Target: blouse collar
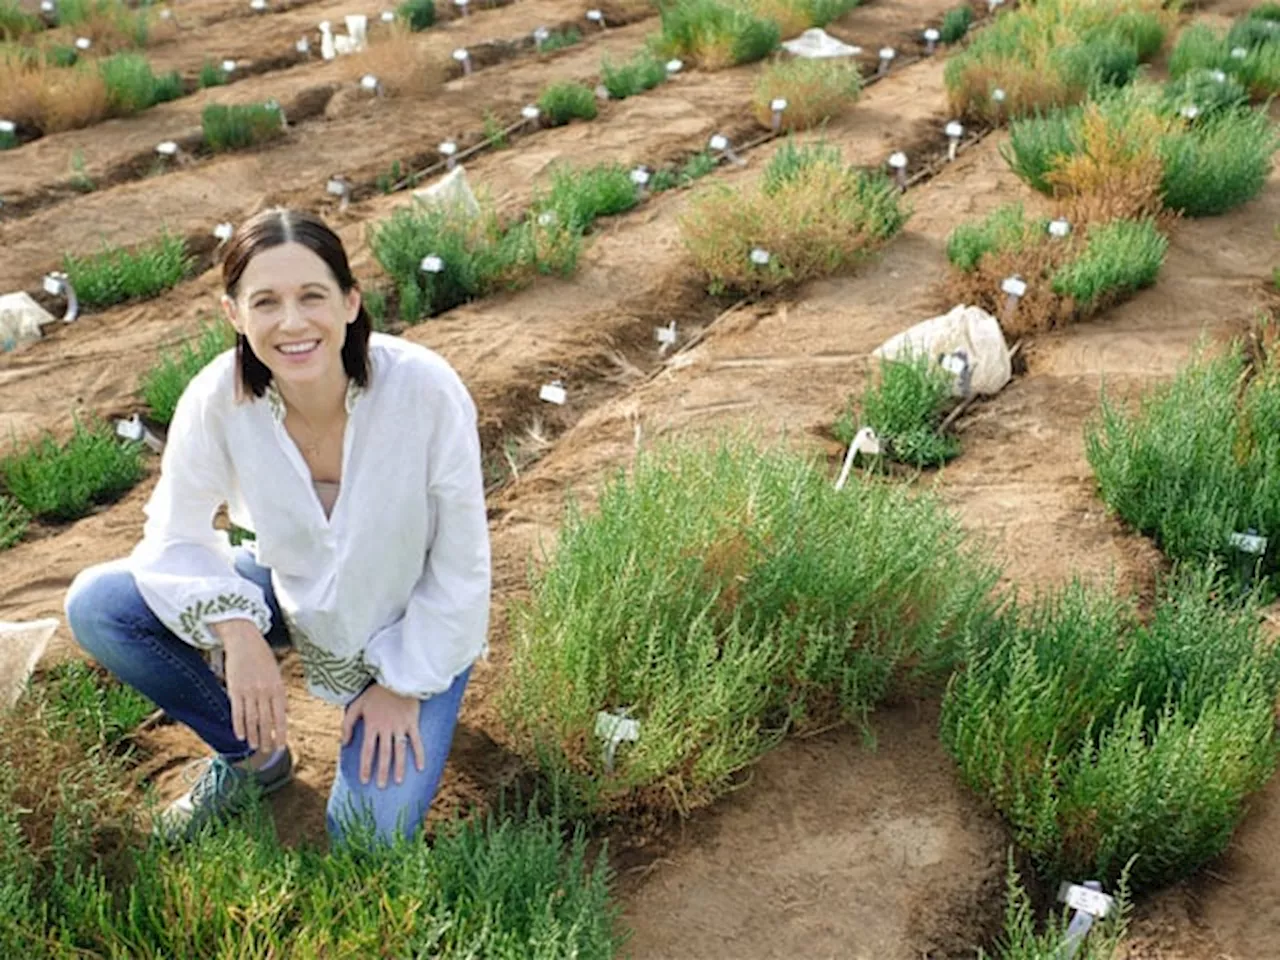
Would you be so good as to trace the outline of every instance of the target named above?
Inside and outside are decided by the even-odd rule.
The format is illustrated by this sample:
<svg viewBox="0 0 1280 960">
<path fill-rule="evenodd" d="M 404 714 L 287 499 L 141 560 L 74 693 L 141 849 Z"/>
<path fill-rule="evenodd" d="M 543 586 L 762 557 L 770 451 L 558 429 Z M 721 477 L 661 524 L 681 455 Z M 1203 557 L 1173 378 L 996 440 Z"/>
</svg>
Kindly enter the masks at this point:
<svg viewBox="0 0 1280 960">
<path fill-rule="evenodd" d="M 273 378 L 267 386 L 264 394 L 275 422 L 283 424 L 286 414 L 286 407 L 282 396 Z M 351 377 L 345 395 L 344 402 L 345 410 L 349 416 L 352 412 L 359 398 L 365 390 Z"/>
</svg>

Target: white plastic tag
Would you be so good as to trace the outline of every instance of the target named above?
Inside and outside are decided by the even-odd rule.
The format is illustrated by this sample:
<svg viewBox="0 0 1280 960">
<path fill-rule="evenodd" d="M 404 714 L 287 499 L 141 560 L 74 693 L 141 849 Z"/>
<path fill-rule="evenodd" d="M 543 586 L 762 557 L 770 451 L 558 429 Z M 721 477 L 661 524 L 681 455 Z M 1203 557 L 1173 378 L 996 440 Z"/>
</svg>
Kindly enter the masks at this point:
<svg viewBox="0 0 1280 960">
<path fill-rule="evenodd" d="M 267 5 L 266 0 L 251 0 L 250 5 L 252 10 L 260 12 L 267 9 Z"/>
<path fill-rule="evenodd" d="M 944 356 L 940 362 L 940 367 L 945 371 L 957 377 L 962 376 L 968 367 L 967 361 L 963 358 L 955 353 L 951 353 Z"/>
<path fill-rule="evenodd" d="M 459 48 L 453 51 L 452 58 L 459 62 L 463 62 L 470 58 L 467 49 Z"/>
<path fill-rule="evenodd" d="M 675 344 L 677 340 L 677 334 L 676 321 L 672 321 L 669 325 L 654 328 L 655 339 L 661 344 L 665 346 L 670 346 Z"/>
<path fill-rule="evenodd" d="M 678 59 L 671 59 L 666 64 L 666 70 L 668 74 L 674 74 L 679 72 L 683 67 L 683 62 Z"/>
<path fill-rule="evenodd" d="M 124 439 L 135 441 L 141 441 L 145 435 L 145 430 L 136 413 L 133 417 L 128 420 L 116 420 L 115 432 L 118 436 Z"/>
<path fill-rule="evenodd" d="M 16 132 L 16 123 L 9 120 L 0 120 L 0 133 L 12 134 Z"/>
<path fill-rule="evenodd" d="M 712 136 L 709 141 L 709 145 L 712 150 L 721 151 L 725 151 L 728 147 L 728 139 L 722 135 L 717 134 Z"/>
<path fill-rule="evenodd" d="M 533 105 L 528 105 L 523 108 L 521 112 L 523 118 L 530 121 L 538 119 L 540 115 L 540 111 L 539 108 Z"/>
<path fill-rule="evenodd" d="M 1248 54 L 1248 49 L 1241 47 L 1235 47 L 1230 52 L 1231 58 L 1241 60 L 1245 59 Z"/>
<path fill-rule="evenodd" d="M 326 192 L 331 195 L 338 196 L 344 196 L 347 192 L 347 186 L 345 182 L 337 178 L 331 178 L 326 185 Z"/>
<path fill-rule="evenodd" d="M 376 91 L 379 86 L 379 82 L 376 76 L 371 74 L 367 74 L 361 78 L 360 82 L 363 89 L 367 91 Z"/>
<path fill-rule="evenodd" d="M 997 103 L 1001 103 L 1005 101 L 1007 97 L 1006 92 L 1000 88 L 996 88 L 992 93 L 992 100 Z"/>
<path fill-rule="evenodd" d="M 586 18 L 591 21 L 603 23 L 604 18 L 602 12 L 598 9 L 591 9 L 586 12 Z"/>
<path fill-rule="evenodd" d="M 1020 298 L 1025 295 L 1027 288 L 1026 282 L 1017 277 L 1010 277 L 1001 282 L 1001 289 L 1005 294 Z"/>
<path fill-rule="evenodd" d="M 649 172 L 643 167 L 637 167 L 631 171 L 629 175 L 632 182 L 639 187 L 643 187 L 649 182 L 650 176 Z"/>
<path fill-rule="evenodd" d="M 52 296 L 60 296 L 63 292 L 63 283 L 59 278 L 47 275 L 43 279 L 42 285 L 45 292 Z"/>
<path fill-rule="evenodd" d="M 750 259 L 752 263 L 758 266 L 763 266 L 769 264 L 771 257 L 770 253 L 762 248 L 754 248 L 750 253 Z"/>
<path fill-rule="evenodd" d="M 438 150 L 443 156 L 450 157 L 456 154 L 458 150 L 457 144 L 452 141 L 446 141 L 438 144 Z"/>
<path fill-rule="evenodd" d="M 299 53 L 305 53 L 309 52 L 310 47 L 308 38 L 304 37 L 298 40 L 295 44 L 295 50 Z"/>
<path fill-rule="evenodd" d="M 395 22 L 395 13 L 392 11 L 383 11 L 380 15 L 381 22 L 389 24 Z"/>
<path fill-rule="evenodd" d="M 962 124 L 956 121 L 951 121 L 945 125 L 945 134 L 950 138 L 957 139 L 963 136 L 964 132 L 964 128 Z"/>
<path fill-rule="evenodd" d="M 926 41 L 930 43 L 936 43 L 940 38 L 940 33 L 937 29 L 929 28 L 923 32 L 923 36 Z"/>
<path fill-rule="evenodd" d="M 1070 908 L 1097 918 L 1105 917 L 1114 904 L 1114 899 L 1110 896 L 1077 884 L 1063 884 L 1059 891 L 1059 900 L 1067 904 Z"/>
<path fill-rule="evenodd" d="M 1268 542 L 1267 538 L 1247 533 L 1232 533 L 1229 538 L 1230 545 L 1239 551 L 1254 555 L 1260 555 L 1265 554 Z"/>
<path fill-rule="evenodd" d="M 234 227 L 232 223 L 228 222 L 224 222 L 216 225 L 213 231 L 213 236 L 220 241 L 224 242 L 230 239 L 234 232 Z"/>
<path fill-rule="evenodd" d="M 772 111 L 777 112 L 786 110 L 789 102 L 783 98 L 776 98 L 771 101 L 770 107 Z"/>
<path fill-rule="evenodd" d="M 907 156 L 902 152 L 894 152 L 888 159 L 889 166 L 897 170 L 905 169 L 908 163 Z"/>
<path fill-rule="evenodd" d="M 597 715 L 595 729 L 595 734 L 598 738 L 617 742 L 638 742 L 640 733 L 639 722 L 635 719 L 604 711 L 600 711 Z"/>
<path fill-rule="evenodd" d="M 1061 239 L 1069 235 L 1071 231 L 1071 224 L 1065 219 L 1055 219 L 1048 224 L 1048 231 L 1052 237 Z"/>
<path fill-rule="evenodd" d="M 221 67 L 225 73 L 231 73 L 235 71 L 237 66 L 236 61 L 232 60 L 223 60 Z"/>
<path fill-rule="evenodd" d="M 81 37 L 76 39 L 74 44 L 76 48 L 82 51 L 86 51 L 90 49 L 92 45 L 92 42 L 89 38 Z"/>
<path fill-rule="evenodd" d="M 155 149 L 158 154 L 165 156 L 173 156 L 177 154 L 179 150 L 177 143 L 172 141 L 166 141 L 157 145 Z"/>
<path fill-rule="evenodd" d="M 542 386 L 539 393 L 539 397 L 541 400 L 559 405 L 563 405 L 567 399 L 567 392 L 562 383 L 558 380 Z"/>
<path fill-rule="evenodd" d="M 879 55 L 880 59 L 886 61 L 893 60 L 896 56 L 896 50 L 890 47 L 880 48 Z"/>
<path fill-rule="evenodd" d="M 444 268 L 444 262 L 438 255 L 428 255 L 421 260 L 420 267 L 421 271 L 434 274 L 442 272 Z"/>
</svg>

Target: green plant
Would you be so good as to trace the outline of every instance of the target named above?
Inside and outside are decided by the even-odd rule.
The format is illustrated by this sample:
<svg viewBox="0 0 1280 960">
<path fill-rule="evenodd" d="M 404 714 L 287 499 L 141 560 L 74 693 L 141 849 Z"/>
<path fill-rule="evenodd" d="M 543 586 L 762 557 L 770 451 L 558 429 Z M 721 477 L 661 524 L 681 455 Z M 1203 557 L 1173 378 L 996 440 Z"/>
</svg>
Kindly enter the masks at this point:
<svg viewBox="0 0 1280 960">
<path fill-rule="evenodd" d="M 18 141 L 16 132 L 5 129 L 0 131 L 0 150 L 6 150 L 14 148 L 18 145 Z"/>
<path fill-rule="evenodd" d="M 981 949 L 976 960 L 1051 960 L 1065 956 L 1070 911 L 1064 908 L 1059 914 L 1050 914 L 1044 932 L 1036 933 L 1036 914 L 1030 897 L 1023 886 L 1011 852 L 1006 877 L 1006 905 L 1002 935 L 994 958 Z M 1090 932 L 1078 951 L 1073 955 L 1076 960 L 1120 960 L 1120 949 L 1125 939 L 1132 907 L 1128 889 L 1128 869 L 1121 874 L 1111 911 Z"/>
<path fill-rule="evenodd" d="M 219 318 L 209 322 L 202 319 L 198 333 L 193 338 L 184 339 L 177 347 L 164 351 L 155 364 L 141 375 L 140 392 L 152 418 L 163 425 L 170 422 L 178 400 L 193 377 L 218 355 L 235 346 L 235 331 L 229 324 Z"/>
<path fill-rule="evenodd" d="M 541 53 L 551 53 L 575 45 L 581 41 L 581 32 L 575 27 L 571 27 L 562 31 L 550 31 L 546 38 L 541 41 L 540 47 Z"/>
<path fill-rule="evenodd" d="M 892 459 L 917 468 L 940 466 L 960 453 L 960 442 L 954 435 L 940 433 L 939 428 L 945 415 L 954 402 L 952 396 L 952 376 L 924 356 L 909 355 L 897 360 L 881 360 L 878 381 L 867 386 L 856 404 L 851 400 L 849 407 L 834 426 L 834 436 L 847 447 L 860 427 L 868 426 L 875 430 L 884 452 Z"/>
<path fill-rule="evenodd" d="M 206 105 L 202 112 L 202 129 L 206 145 L 215 152 L 246 148 L 281 136 L 283 132 L 282 115 L 279 106 L 272 103 L 231 105 L 213 104 Z"/>
<path fill-rule="evenodd" d="M 491 149 L 502 149 L 508 146 L 508 138 L 504 126 L 498 116 L 490 110 L 486 110 L 484 120 L 484 137 Z"/>
<path fill-rule="evenodd" d="M 1280 372 L 1273 368 L 1269 348 L 1246 350 L 1243 340 L 1216 357 L 1202 350 L 1170 383 L 1150 389 L 1132 411 L 1104 394 L 1098 415 L 1085 432 L 1085 449 L 1103 499 L 1115 513 L 1138 531 L 1152 535 L 1165 553 L 1176 560 L 1216 558 L 1235 563 L 1240 558 L 1230 539 L 1252 528 L 1272 542 L 1260 563 L 1263 574 L 1273 575 L 1280 538 Z"/>
<path fill-rule="evenodd" d="M 1205 25 L 1197 24 L 1184 29 L 1170 58 L 1170 75 L 1176 79 L 1191 73 L 1211 73 L 1216 71 L 1229 75 L 1241 84 L 1253 98 L 1263 99 L 1280 91 L 1280 27 L 1270 18 L 1248 16 L 1237 21 L 1229 33 L 1224 35 Z"/>
<path fill-rule="evenodd" d="M 741 6 L 732 5 L 721 0 L 673 0 L 660 7 L 662 26 L 661 46 L 664 52 L 689 59 L 705 69 L 716 69 L 760 60 L 777 48 L 782 36 L 777 22 L 753 14 Z"/>
<path fill-rule="evenodd" d="M 1243 204 L 1261 192 L 1271 171 L 1272 157 L 1280 143 L 1266 112 L 1245 108 L 1219 110 L 1188 125 L 1176 134 L 1168 136 L 1161 143 L 1163 201 L 1168 208 L 1193 217 L 1218 215 Z"/>
<path fill-rule="evenodd" d="M 1054 190 L 1049 175 L 1058 168 L 1063 158 L 1079 153 L 1082 149 L 1082 134 L 1083 110 L 1076 105 L 1014 120 L 1009 124 L 1009 140 L 1000 146 L 1001 155 L 1014 173 L 1039 192 L 1050 194 Z"/>
<path fill-rule="evenodd" d="M 45 707 L 49 718 L 70 727 L 87 750 L 99 746 L 112 747 L 126 738 L 156 707 L 150 700 L 130 687 L 115 680 L 104 671 L 81 660 L 65 661 L 50 669 L 44 677 L 44 684 L 47 690 Z"/>
<path fill-rule="evenodd" d="M 100 252 L 89 256 L 64 255 L 63 266 L 83 306 L 92 308 L 109 306 L 129 300 L 150 298 L 180 282 L 190 271 L 194 259 L 187 252 L 184 240 L 166 232 L 154 241 L 131 252 L 104 245 Z"/>
<path fill-rule="evenodd" d="M 29 34 L 35 33 L 44 29 L 44 24 L 39 18 L 27 12 L 17 0 L 0 0 L 0 41 L 5 43 L 16 42 Z"/>
<path fill-rule="evenodd" d="M 143 475 L 142 444 L 118 441 L 109 425 L 93 420 L 87 427 L 77 419 L 71 437 L 61 445 L 48 433 L 28 442 L 24 450 L 15 443 L 12 452 L 0 460 L 0 476 L 12 497 L 34 516 L 54 520 L 73 520 L 85 515 L 93 504 L 112 501 L 137 483 Z"/>
<path fill-rule="evenodd" d="M 1041 241 L 1047 228 L 1047 221 L 1043 217 L 1028 221 L 1021 203 L 1003 205 L 996 209 L 980 222 L 958 225 L 948 237 L 947 256 L 951 264 L 961 271 L 968 272 L 977 268 L 982 258 L 992 254 L 1021 251 Z"/>
<path fill-rule="evenodd" d="M 947 11 L 944 15 L 940 29 L 940 41 L 951 46 L 964 37 L 973 21 L 973 8 L 966 3 L 960 6 Z"/>
<path fill-rule="evenodd" d="M 86 165 L 83 150 L 77 148 L 73 151 L 70 163 L 72 172 L 71 183 L 74 189 L 82 193 L 93 192 L 96 188 L 96 184 L 86 171 Z"/>
<path fill-rule="evenodd" d="M 705 150 L 690 156 L 680 167 L 664 167 L 654 172 L 649 185 L 652 192 L 656 193 L 675 188 L 688 186 L 715 170 L 718 162 L 714 155 Z"/>
<path fill-rule="evenodd" d="M 381 332 L 385 331 L 387 318 L 387 292 L 380 288 L 370 288 L 361 290 L 363 305 L 371 319 L 374 330 Z"/>
<path fill-rule="evenodd" d="M 201 67 L 198 76 L 198 84 L 202 89 L 217 86 L 225 85 L 227 81 L 227 74 L 217 65 L 210 61 L 205 61 Z"/>
<path fill-rule="evenodd" d="M 575 118 L 591 120 L 597 116 L 598 109 L 594 92 L 584 85 L 569 81 L 553 83 L 543 90 L 538 100 L 538 105 L 550 125 L 555 126 L 566 124 Z"/>
<path fill-rule="evenodd" d="M 810 59 L 798 58 L 768 64 L 761 73 L 756 84 L 753 100 L 754 113 L 760 123 L 768 128 L 772 126 L 772 102 L 777 98 L 785 99 L 787 106 L 780 119 L 782 128 L 788 130 L 806 129 L 840 114 L 855 102 L 862 90 L 861 75 L 855 63 L 842 60 Z"/>
<path fill-rule="evenodd" d="M 813 729 L 841 718 L 860 722 L 891 688 L 945 671 L 958 637 L 986 617 L 995 574 L 962 540 L 962 534 L 937 502 L 898 485 L 856 482 L 856 489 L 834 490 L 824 467 L 808 457 L 738 437 L 642 452 L 629 472 L 620 471 L 601 489 L 594 513 L 569 506 L 553 557 L 533 574 L 529 599 L 513 608 L 511 672 L 501 707 L 517 743 L 589 813 L 642 809 L 687 811 L 728 790 L 736 775 L 791 729 Z M 594 732 L 599 711 L 623 710 L 640 725 L 638 740 L 618 745 L 610 765 Z"/>
<path fill-rule="evenodd" d="M 161 77 L 155 76 L 147 59 L 139 53 L 119 53 L 99 61 L 98 66 L 106 86 L 109 101 L 113 114 L 126 115 L 144 110 L 158 103 L 175 99 L 183 94 L 181 78 L 175 71 Z"/>
<path fill-rule="evenodd" d="M 375 180 L 375 187 L 384 195 L 391 193 L 395 185 L 403 179 L 402 167 L 399 160 L 394 160 L 387 171 L 378 174 Z"/>
<path fill-rule="evenodd" d="M 580 245 L 580 235 L 553 216 L 532 216 L 505 227 L 488 204 L 477 218 L 450 208 L 421 206 L 399 209 L 387 219 L 370 227 L 368 236 L 373 255 L 396 286 L 401 321 L 413 323 L 499 289 L 515 289 L 528 283 L 536 274 L 569 274 L 574 270 Z M 423 261 L 430 256 L 439 259 L 438 271 L 423 270 Z"/>
<path fill-rule="evenodd" d="M 1134 889 L 1145 889 L 1185 877 L 1225 849 L 1248 796 L 1267 782 L 1276 762 L 1274 705 L 1280 689 L 1280 646 L 1262 641 L 1257 606 L 1224 601 L 1215 568 L 1183 569 L 1163 582 L 1151 616 L 1143 621 L 1131 603 L 1109 592 L 1076 585 L 1041 599 L 1020 615 L 1011 608 L 984 633 L 971 634 L 964 667 L 950 682 L 942 708 L 941 737 L 969 786 L 990 801 L 1009 823 L 1015 838 L 1051 882 L 1088 876 L 1113 885 L 1131 860 Z"/>
<path fill-rule="evenodd" d="M 614 66 L 606 54 L 601 67 L 602 84 L 613 99 L 624 99 L 655 87 L 666 79 L 666 65 L 649 51 L 641 51 L 625 64 Z"/>
<path fill-rule="evenodd" d="M 723 185 L 702 192 L 679 220 L 683 241 L 712 291 L 756 294 L 827 275 L 857 264 L 899 231 L 909 215 L 896 186 L 885 176 L 845 165 L 842 158 L 823 144 L 811 144 L 790 152 L 780 151 L 765 172 L 762 185 L 735 191 Z M 767 262 L 758 262 L 759 250 L 767 254 Z"/>
<path fill-rule="evenodd" d="M 582 233 L 599 217 L 622 213 L 636 206 L 639 200 L 638 188 L 630 177 L 630 172 L 620 164 L 602 164 L 591 168 L 575 169 L 559 165 L 553 168 L 550 175 L 550 189 L 535 199 L 534 206 L 538 211 L 552 211 L 561 224 L 573 231 Z"/>
<path fill-rule="evenodd" d="M 1051 281 L 1054 294 L 1074 299 L 1080 309 L 1089 310 L 1097 307 L 1104 298 L 1122 297 L 1154 283 L 1167 251 L 1168 241 L 1151 220 L 1135 221 L 1116 220 L 1089 227 L 1083 250 L 1054 273 Z"/>
<path fill-rule="evenodd" d="M 436 18 L 436 12 L 434 0 L 404 0 L 397 9 L 397 15 L 411 30 L 416 32 L 424 30 L 434 25 Z"/>
<path fill-rule="evenodd" d="M 30 518 L 28 511 L 17 501 L 10 497 L 0 494 L 0 550 L 12 547 L 22 539 L 28 529 Z"/>
<path fill-rule="evenodd" d="M 54 44 L 45 49 L 45 63 L 51 66 L 61 68 L 69 68 L 79 62 L 79 51 L 73 46 L 58 44 Z"/>
<path fill-rule="evenodd" d="M 1201 116 L 1224 110 L 1230 110 L 1244 106 L 1248 100 L 1248 92 L 1234 77 L 1224 76 L 1221 80 L 1208 70 L 1196 70 L 1185 73 L 1164 85 L 1164 109 L 1169 112 L 1179 113 L 1192 107 Z"/>
</svg>

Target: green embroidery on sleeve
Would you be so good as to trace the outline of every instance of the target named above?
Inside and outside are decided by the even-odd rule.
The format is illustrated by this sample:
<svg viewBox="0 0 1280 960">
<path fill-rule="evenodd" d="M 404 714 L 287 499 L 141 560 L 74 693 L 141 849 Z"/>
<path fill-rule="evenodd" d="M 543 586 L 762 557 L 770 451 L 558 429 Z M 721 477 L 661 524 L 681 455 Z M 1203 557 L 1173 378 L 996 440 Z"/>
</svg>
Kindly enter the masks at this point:
<svg viewBox="0 0 1280 960">
<path fill-rule="evenodd" d="M 348 657 L 340 657 L 314 643 L 298 625 L 293 617 L 286 615 L 291 639 L 301 658 L 305 675 L 310 683 L 339 695 L 358 694 L 373 678 L 373 674 L 365 664 L 362 652 Z"/>
<path fill-rule="evenodd" d="M 197 602 L 184 609 L 178 618 L 181 631 L 198 644 L 205 645 L 216 644 L 216 639 L 204 624 L 207 617 L 239 612 L 248 615 L 265 634 L 269 626 L 266 611 L 247 597 L 239 594 L 221 594 L 211 599 Z"/>
</svg>

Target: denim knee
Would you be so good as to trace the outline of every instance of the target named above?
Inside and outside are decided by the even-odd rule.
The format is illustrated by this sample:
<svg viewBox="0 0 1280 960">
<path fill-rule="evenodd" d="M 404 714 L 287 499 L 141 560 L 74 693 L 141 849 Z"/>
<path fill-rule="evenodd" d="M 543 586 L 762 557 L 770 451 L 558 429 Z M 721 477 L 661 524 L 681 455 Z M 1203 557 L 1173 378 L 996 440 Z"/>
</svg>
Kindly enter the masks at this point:
<svg viewBox="0 0 1280 960">
<path fill-rule="evenodd" d="M 131 573 L 117 562 L 96 565 L 82 570 L 73 580 L 64 599 L 64 612 L 73 636 L 81 647 L 92 653 L 100 636 L 101 625 L 128 621 L 132 606 L 142 601 Z"/>
</svg>

